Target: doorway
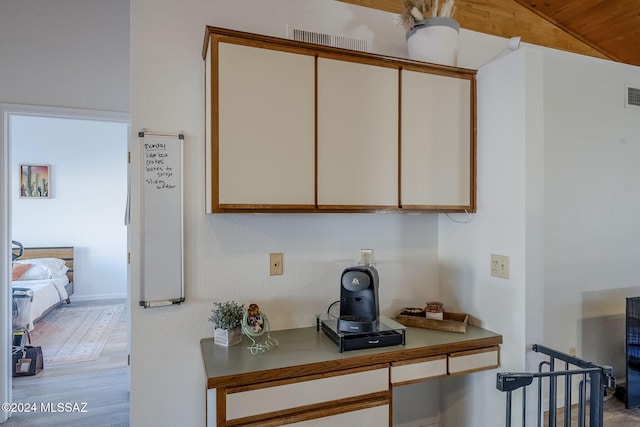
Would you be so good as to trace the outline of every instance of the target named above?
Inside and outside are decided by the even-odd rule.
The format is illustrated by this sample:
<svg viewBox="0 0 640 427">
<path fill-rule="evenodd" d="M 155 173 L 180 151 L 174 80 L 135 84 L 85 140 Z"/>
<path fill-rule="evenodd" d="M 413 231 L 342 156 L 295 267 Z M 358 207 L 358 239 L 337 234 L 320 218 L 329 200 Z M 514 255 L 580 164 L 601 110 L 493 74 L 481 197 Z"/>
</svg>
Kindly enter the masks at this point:
<svg viewBox="0 0 640 427">
<path fill-rule="evenodd" d="M 124 221 L 127 193 L 127 162 L 129 119 L 127 114 L 53 108 L 14 106 L 2 107 L 2 170 L 3 208 L 1 213 L 3 242 L 17 240 L 27 247 L 73 246 L 75 250 L 74 269 L 74 292 L 70 297 L 72 304 L 89 306 L 118 300 L 128 302 L 125 311 L 128 319 L 129 307 L 129 290 L 127 274 L 127 230 Z M 49 185 L 47 197 L 24 197 L 19 188 L 20 165 L 46 165 L 49 169 Z M 4 402 L 11 402 L 13 379 L 9 376 L 0 389 Z M 3 313 L 9 313 L 11 301 L 10 286 L 6 285 L 0 298 Z M 1 346 L 3 372 L 10 372 L 10 351 Z M 10 320 L 8 314 L 0 321 L 3 336 L 10 334 Z M 129 348 L 129 326 L 126 322 L 126 354 Z M 128 391 L 129 378 L 128 373 L 121 379 Z M 8 260 L 8 248 L 0 252 Z M 3 261 L 3 268 L 10 264 Z"/>
</svg>

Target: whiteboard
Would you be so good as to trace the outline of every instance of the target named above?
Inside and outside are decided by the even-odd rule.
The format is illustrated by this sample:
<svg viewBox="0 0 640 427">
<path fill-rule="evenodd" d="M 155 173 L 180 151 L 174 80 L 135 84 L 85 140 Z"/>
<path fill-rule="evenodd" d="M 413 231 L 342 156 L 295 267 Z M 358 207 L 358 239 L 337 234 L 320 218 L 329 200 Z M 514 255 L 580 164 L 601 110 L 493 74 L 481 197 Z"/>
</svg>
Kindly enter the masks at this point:
<svg viewBox="0 0 640 427">
<path fill-rule="evenodd" d="M 143 231 L 142 252 L 142 272 L 140 306 L 147 308 L 177 304 L 184 302 L 183 261 L 183 134 L 164 134 L 141 131 L 139 135 L 141 143 L 142 175 L 142 191 L 143 195 L 142 212 Z"/>
</svg>

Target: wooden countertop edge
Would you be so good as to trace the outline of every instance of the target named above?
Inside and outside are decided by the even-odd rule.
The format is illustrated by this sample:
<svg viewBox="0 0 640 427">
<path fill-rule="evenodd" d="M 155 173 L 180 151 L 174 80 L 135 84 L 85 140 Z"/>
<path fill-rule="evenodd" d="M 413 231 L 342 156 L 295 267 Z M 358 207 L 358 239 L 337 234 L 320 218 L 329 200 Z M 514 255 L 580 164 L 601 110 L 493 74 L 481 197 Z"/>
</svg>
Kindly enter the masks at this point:
<svg viewBox="0 0 640 427">
<path fill-rule="evenodd" d="M 247 384 L 256 384 L 271 381 L 332 372 L 339 370 L 400 361 L 424 357 L 447 354 L 463 351 L 486 348 L 500 345 L 503 341 L 500 335 L 474 340 L 438 345 L 411 348 L 399 347 L 397 351 L 386 351 L 379 353 L 358 355 L 356 350 L 351 357 L 266 370 L 207 378 L 207 389 L 214 389 L 222 387 L 240 386 Z"/>
</svg>

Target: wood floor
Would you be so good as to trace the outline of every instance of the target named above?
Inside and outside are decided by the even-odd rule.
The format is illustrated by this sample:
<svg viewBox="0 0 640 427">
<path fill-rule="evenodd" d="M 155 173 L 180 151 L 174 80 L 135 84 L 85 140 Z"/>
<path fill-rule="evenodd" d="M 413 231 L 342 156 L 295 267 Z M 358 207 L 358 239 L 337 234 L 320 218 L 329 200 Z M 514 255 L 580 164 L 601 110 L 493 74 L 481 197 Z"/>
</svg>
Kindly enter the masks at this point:
<svg viewBox="0 0 640 427">
<path fill-rule="evenodd" d="M 626 409 L 624 402 L 612 396 L 608 396 L 603 403 L 603 423 L 604 427 L 636 427 L 640 426 L 640 408 Z M 578 410 L 577 405 L 572 405 L 570 426 L 579 426 L 578 417 Z M 564 426 L 564 410 L 560 408 L 557 412 L 556 426 Z M 548 419 L 548 413 L 545 413 L 543 424 L 545 427 L 549 426 Z M 585 425 L 589 426 L 588 406 L 587 409 Z"/>
<path fill-rule="evenodd" d="M 635 427 L 640 426 L 640 408 L 630 409 L 626 410 L 624 402 L 623 402 L 615 398 L 612 398 L 604 403 L 604 427 Z"/>
<path fill-rule="evenodd" d="M 13 413 L 10 419 L 1 426 L 5 427 L 22 426 L 26 427 L 55 426 L 77 426 L 112 427 L 129 425 L 129 368 L 127 364 L 127 342 L 128 314 L 126 308 L 122 313 L 111 335 L 97 361 L 47 367 L 34 377 L 13 377 L 13 402 L 22 404 L 27 403 L 36 405 L 37 413 Z M 124 300 L 103 300 L 92 302 L 76 302 L 72 301 L 71 305 L 83 305 L 117 303 L 124 303 Z M 62 412 L 42 412 L 43 407 L 57 409 L 58 404 L 63 404 Z M 72 404 L 68 407 L 73 410 L 85 409 L 85 412 L 64 412 L 64 404 Z"/>
</svg>

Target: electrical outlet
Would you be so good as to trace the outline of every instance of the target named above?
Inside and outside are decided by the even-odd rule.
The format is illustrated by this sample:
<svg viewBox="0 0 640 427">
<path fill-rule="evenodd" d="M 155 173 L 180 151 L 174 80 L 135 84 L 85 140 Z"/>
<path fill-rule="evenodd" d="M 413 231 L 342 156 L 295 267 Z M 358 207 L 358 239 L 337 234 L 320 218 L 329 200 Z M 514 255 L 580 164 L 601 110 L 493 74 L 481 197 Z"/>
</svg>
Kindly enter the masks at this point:
<svg viewBox="0 0 640 427">
<path fill-rule="evenodd" d="M 361 249 L 360 259 L 360 263 L 364 265 L 372 265 L 373 263 L 373 250 L 371 249 Z"/>
<path fill-rule="evenodd" d="M 281 253 L 270 253 L 270 274 L 271 276 L 276 275 L 282 275 L 283 273 L 283 254 Z"/>
<path fill-rule="evenodd" d="M 491 276 L 500 278 L 509 279 L 509 257 L 507 256 L 491 254 Z"/>
</svg>

